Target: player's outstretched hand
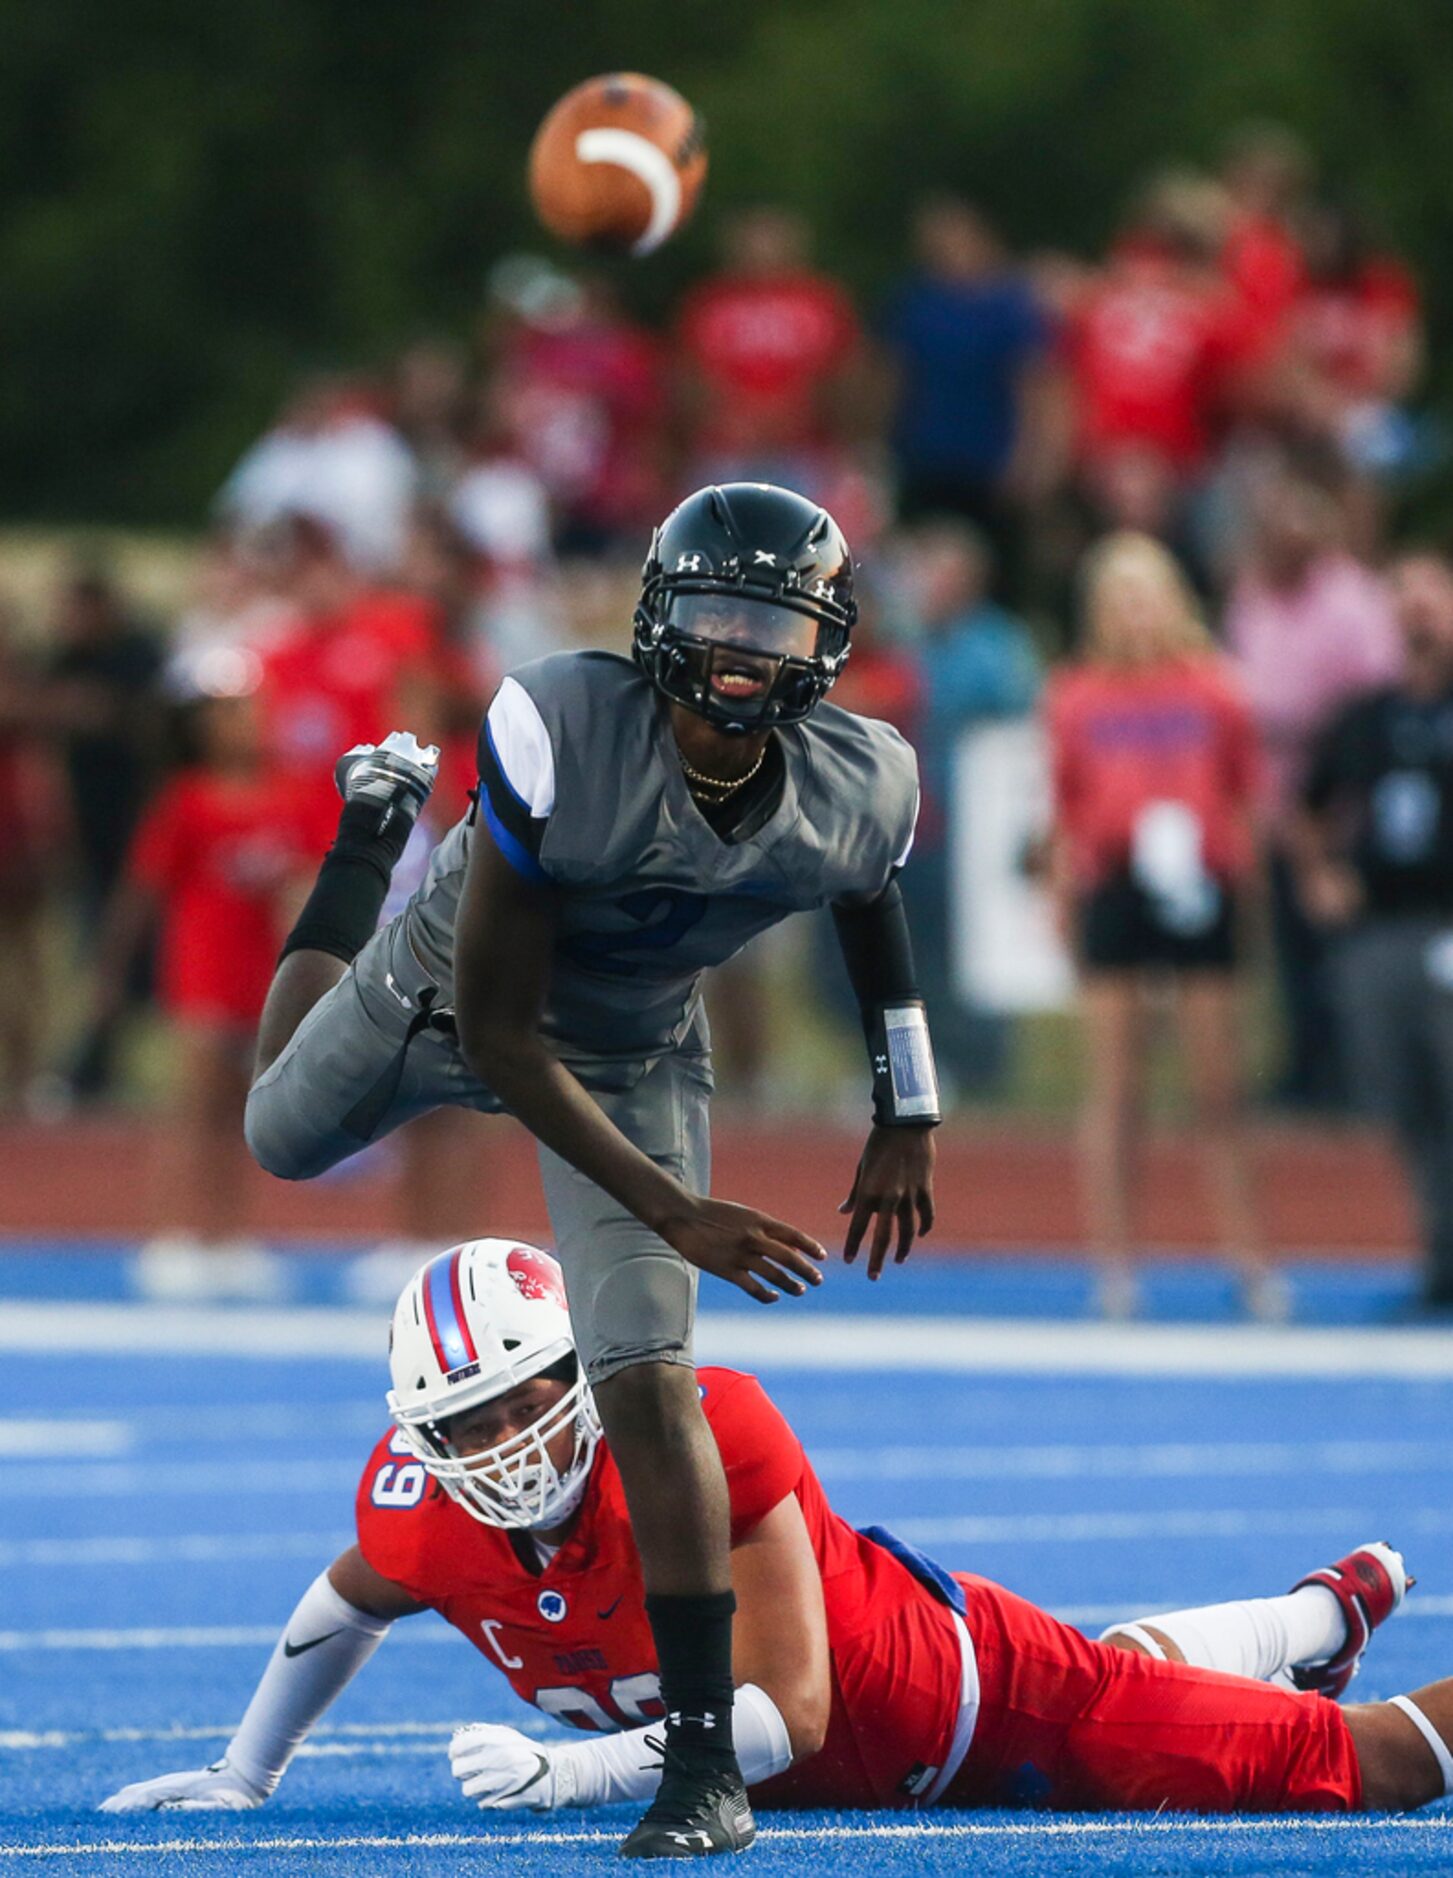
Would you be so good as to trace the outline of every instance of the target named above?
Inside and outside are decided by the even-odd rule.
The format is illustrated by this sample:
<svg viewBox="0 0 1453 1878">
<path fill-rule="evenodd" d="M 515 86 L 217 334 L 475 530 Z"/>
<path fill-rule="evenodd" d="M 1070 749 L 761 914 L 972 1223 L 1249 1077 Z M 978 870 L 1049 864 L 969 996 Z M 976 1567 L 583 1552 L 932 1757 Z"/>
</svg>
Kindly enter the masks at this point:
<svg viewBox="0 0 1453 1878">
<path fill-rule="evenodd" d="M 477 1723 L 455 1730 L 449 1749 L 452 1774 L 460 1783 L 464 1796 L 484 1810 L 548 1812 L 563 1802 L 557 1799 L 556 1767 L 549 1747 L 506 1725 Z"/>
<path fill-rule="evenodd" d="M 683 1258 L 700 1269 L 737 1286 L 762 1303 L 776 1302 L 782 1290 L 800 1297 L 809 1285 L 821 1284 L 820 1262 L 827 1257 L 822 1247 L 808 1235 L 787 1224 L 747 1207 L 705 1198 L 695 1198 L 690 1211 L 663 1228 L 662 1235 Z"/>
<path fill-rule="evenodd" d="M 165 1810 L 188 1811 L 239 1811 L 257 1809 L 269 1797 L 224 1759 L 204 1769 L 174 1773 L 125 1786 L 102 1803 L 99 1810 L 108 1814 Z"/>
<path fill-rule="evenodd" d="M 851 1192 L 839 1211 L 851 1215 L 844 1246 L 845 1262 L 854 1262 L 870 1221 L 877 1220 L 870 1246 L 867 1276 L 874 1281 L 880 1277 L 896 1228 L 897 1242 L 893 1260 L 900 1264 L 907 1258 L 917 1233 L 928 1234 L 934 1221 L 933 1180 L 935 1149 L 933 1130 L 927 1127 L 882 1127 L 874 1126 L 860 1159 Z"/>
</svg>

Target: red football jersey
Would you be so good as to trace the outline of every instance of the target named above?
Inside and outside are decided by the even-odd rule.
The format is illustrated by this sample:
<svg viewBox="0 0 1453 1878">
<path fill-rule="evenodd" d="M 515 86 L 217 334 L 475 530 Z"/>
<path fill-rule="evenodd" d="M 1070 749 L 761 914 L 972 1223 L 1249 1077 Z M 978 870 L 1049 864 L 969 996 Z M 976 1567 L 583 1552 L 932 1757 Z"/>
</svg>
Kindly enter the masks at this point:
<svg viewBox="0 0 1453 1878">
<path fill-rule="evenodd" d="M 161 903 L 160 989 L 171 1013 L 197 1020 L 251 1027 L 260 1016 L 285 933 L 283 891 L 311 874 L 331 838 L 335 815 L 319 813 L 315 792 L 292 778 L 267 771 L 250 778 L 226 777 L 198 767 L 181 771 L 164 786 L 145 814 L 127 862 L 130 879 L 156 893 Z"/>
<path fill-rule="evenodd" d="M 601 1444 L 583 1504 L 567 1541 L 542 1569 L 530 1539 L 481 1525 L 435 1486 L 396 1434 L 379 1442 L 362 1476 L 356 1507 L 360 1550 L 373 1568 L 445 1617 L 505 1673 L 520 1698 L 559 1720 L 585 1730 L 615 1730 L 661 1719 L 657 1662 L 623 1490 L 609 1451 Z M 754 1377 L 711 1367 L 700 1372 L 703 1406 L 727 1475 L 734 1542 L 791 1493 L 797 1495 L 823 1578 L 834 1693 L 823 1750 L 753 1792 L 759 1803 L 825 1806 L 909 1805 L 926 1769 L 944 1764 L 958 1717 L 962 1660 L 951 1614 L 892 1554 L 858 1533 L 832 1511 L 794 1433 Z"/>
</svg>

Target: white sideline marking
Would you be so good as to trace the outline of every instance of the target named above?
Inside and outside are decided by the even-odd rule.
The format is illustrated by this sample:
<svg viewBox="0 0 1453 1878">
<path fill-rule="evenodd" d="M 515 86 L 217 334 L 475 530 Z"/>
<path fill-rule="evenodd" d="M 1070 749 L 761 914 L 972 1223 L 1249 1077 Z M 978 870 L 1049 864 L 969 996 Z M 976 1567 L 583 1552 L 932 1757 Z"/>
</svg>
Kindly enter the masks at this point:
<svg viewBox="0 0 1453 1878">
<path fill-rule="evenodd" d="M 810 1456 L 818 1476 L 828 1480 L 1020 1479 L 1271 1477 L 1289 1474 L 1357 1475 L 1453 1468 L 1453 1441 L 1336 1441 L 1332 1442 L 1103 1444 L 846 1447 L 814 1447 Z"/>
<path fill-rule="evenodd" d="M 276 1308 L 222 1308 L 100 1303 L 79 1306 L 46 1301 L 6 1300 L 0 1315 L 0 1349 L 47 1352 L 67 1349 L 74 1353 L 216 1355 L 289 1358 L 303 1355 L 316 1363 L 331 1359 L 368 1360 L 385 1372 L 388 1320 L 386 1312 L 318 1307 Z"/>
<path fill-rule="evenodd" d="M 850 1370 L 1219 1377 L 1299 1376 L 1453 1378 L 1453 1338 L 1438 1330 L 1151 1324 L 1120 1325 L 1058 1320 L 825 1315 L 793 1320 L 790 1307 L 774 1319 L 761 1312 L 706 1312 L 699 1322 L 698 1347 L 703 1361 L 822 1371 Z M 7 1300 L 0 1314 L 0 1351 L 291 1358 L 367 1361 L 383 1372 L 387 1327 L 385 1313 L 352 1309 L 229 1309 Z"/>
<path fill-rule="evenodd" d="M 104 1537 L 83 1539 L 0 1542 L 0 1568 L 25 1565 L 50 1567 L 140 1566 L 156 1563 L 230 1563 L 298 1557 L 324 1557 L 353 1543 L 353 1535 L 344 1530 L 325 1533 L 202 1535 L 177 1535 L 166 1537 Z"/>
<path fill-rule="evenodd" d="M 1125 1838 L 1187 1834 L 1222 1837 L 1242 1833 L 1263 1835 L 1334 1830 L 1344 1833 L 1384 1831 L 1444 1836 L 1453 1828 L 1453 1819 L 1289 1814 L 1281 1818 L 1225 1818 L 1061 1819 L 998 1823 L 877 1823 L 867 1818 L 862 1825 L 759 1826 L 758 1840 L 773 1842 L 960 1840 L 1052 1837 Z M 330 1838 L 297 1836 L 119 1840 L 24 1846 L 0 1846 L 0 1857 L 70 1857 L 283 1851 L 506 1848 L 515 1845 L 539 1846 L 617 1844 L 620 1830 L 574 1829 L 555 1832 L 538 1829 L 518 1832 L 355 1835 Z"/>
<path fill-rule="evenodd" d="M 1453 1340 L 1445 1331 L 1410 1329 L 1344 1329 L 1247 1325 L 1112 1324 L 1058 1320 L 868 1316 L 815 1317 L 793 1324 L 784 1316 L 764 1323 L 761 1314 L 705 1312 L 698 1323 L 697 1343 L 699 1359 L 756 1369 L 776 1365 L 797 1370 L 997 1372 L 1067 1375 L 1171 1375 L 1177 1377 L 1382 1376 L 1400 1379 L 1453 1377 Z"/>
<path fill-rule="evenodd" d="M 134 1429 L 125 1421 L 0 1418 L 0 1457 L 38 1456 L 50 1457 L 65 1445 L 86 1450 L 90 1455 L 125 1453 L 134 1444 Z"/>
</svg>

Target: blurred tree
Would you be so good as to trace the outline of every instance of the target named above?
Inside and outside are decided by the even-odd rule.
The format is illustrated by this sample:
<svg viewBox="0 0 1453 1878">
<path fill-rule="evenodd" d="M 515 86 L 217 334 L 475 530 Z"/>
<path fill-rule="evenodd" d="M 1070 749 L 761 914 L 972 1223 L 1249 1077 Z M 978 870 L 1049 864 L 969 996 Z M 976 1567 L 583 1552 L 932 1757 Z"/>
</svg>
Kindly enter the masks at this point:
<svg viewBox="0 0 1453 1878">
<path fill-rule="evenodd" d="M 1170 159 L 1211 159 L 1226 128 L 1249 115 L 1281 117 L 1305 137 L 1336 182 L 1350 184 L 1422 273 L 1433 310 L 1433 360 L 1453 322 L 1453 171 L 1444 154 L 1453 108 L 1453 12 L 1416 0 L 1274 0 L 981 0 L 957 9 L 936 0 L 772 0 L 599 0 L 566 12 L 516 0 L 232 0 L 219 8 L 164 0 L 0 0 L 7 52 L 0 70 L 0 498 L 7 515 L 192 521 L 238 451 L 272 414 L 295 374 L 313 364 L 375 363 L 417 326 L 468 328 L 490 260 L 515 245 L 543 246 L 523 199 L 523 156 L 536 121 L 558 93 L 591 71 L 636 66 L 676 82 L 707 115 L 715 165 L 698 223 L 647 267 L 619 264 L 624 290 L 643 312 L 659 312 L 710 252 L 714 210 L 761 196 L 793 199 L 818 222 L 822 258 L 870 293 L 899 266 L 904 206 L 925 186 L 956 186 L 982 200 L 1014 239 L 1092 253 L 1141 174 Z M 1453 367 L 1438 365 L 1437 394 L 1453 391 Z"/>
</svg>

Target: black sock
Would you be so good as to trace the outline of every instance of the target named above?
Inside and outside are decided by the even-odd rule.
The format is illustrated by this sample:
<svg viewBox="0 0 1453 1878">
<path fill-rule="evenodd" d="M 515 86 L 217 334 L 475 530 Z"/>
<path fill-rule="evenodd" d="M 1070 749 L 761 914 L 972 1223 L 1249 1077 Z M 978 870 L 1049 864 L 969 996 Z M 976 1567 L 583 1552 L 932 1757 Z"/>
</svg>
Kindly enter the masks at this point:
<svg viewBox="0 0 1453 1878">
<path fill-rule="evenodd" d="M 672 1747 L 692 1758 L 734 1763 L 732 1720 L 734 1689 L 732 1674 L 732 1619 L 736 1604 L 733 1592 L 699 1595 L 646 1594 L 645 1605 L 657 1648 L 662 1700 L 667 1710 L 667 1740 Z"/>
<path fill-rule="evenodd" d="M 344 802 L 337 836 L 323 861 L 311 893 L 281 952 L 281 959 L 298 950 L 318 950 L 350 963 L 375 931 L 392 876 L 413 825 L 411 818 L 367 798 Z"/>
</svg>

